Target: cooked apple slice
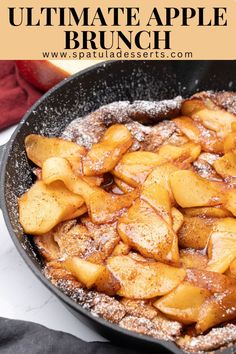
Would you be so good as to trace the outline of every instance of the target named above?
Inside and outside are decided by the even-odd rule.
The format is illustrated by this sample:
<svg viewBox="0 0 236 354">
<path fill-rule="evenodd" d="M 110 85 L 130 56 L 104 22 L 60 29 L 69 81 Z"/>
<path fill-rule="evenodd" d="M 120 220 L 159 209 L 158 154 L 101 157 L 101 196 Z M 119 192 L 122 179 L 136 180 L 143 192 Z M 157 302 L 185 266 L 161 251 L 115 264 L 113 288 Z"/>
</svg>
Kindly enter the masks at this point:
<svg viewBox="0 0 236 354">
<path fill-rule="evenodd" d="M 196 144 L 192 142 L 189 142 L 182 145 L 178 146 L 168 144 L 164 145 L 161 146 L 157 152 L 158 154 L 164 161 L 168 162 L 168 161 L 172 162 L 177 161 L 183 162 L 184 161 L 191 162 L 197 159 L 201 151 L 201 148 L 199 144 Z"/>
<path fill-rule="evenodd" d="M 151 173 L 150 173 L 145 181 L 145 186 L 148 187 L 149 185 L 158 184 L 162 186 L 168 191 L 172 201 L 173 197 L 169 181 L 170 180 L 170 176 L 175 172 L 179 170 L 179 168 L 172 163 L 168 162 L 166 163 L 165 163 L 155 167 Z"/>
<path fill-rule="evenodd" d="M 105 293 L 107 295 L 111 296 L 116 295 L 117 292 L 120 288 L 120 284 L 118 280 L 107 267 L 105 267 L 98 278 L 96 279 L 95 286 L 96 290 L 99 292 Z"/>
<path fill-rule="evenodd" d="M 214 228 L 213 232 L 211 233 L 208 248 L 208 255 L 210 259 L 208 263 L 207 269 L 215 272 L 224 273 L 229 267 L 231 263 L 236 257 L 236 219 L 232 218 L 225 218 L 218 221 Z"/>
<path fill-rule="evenodd" d="M 236 282 L 236 257 L 230 264 L 229 268 L 228 269 L 224 274 L 229 277 L 234 279 Z"/>
<path fill-rule="evenodd" d="M 60 138 L 54 138 L 44 137 L 40 135 L 32 134 L 25 137 L 25 146 L 27 155 L 30 160 L 34 162 L 37 166 L 42 167 L 43 164 L 48 158 L 60 156 L 68 159 L 73 158 L 74 163 L 78 163 L 76 164 L 80 166 L 81 158 L 86 152 L 85 148 L 84 148 L 73 142 L 67 141 Z"/>
<path fill-rule="evenodd" d="M 87 213 L 87 208 L 85 204 L 83 204 L 83 205 L 74 211 L 70 214 L 69 214 L 62 220 L 64 221 L 71 220 L 77 218 L 82 215 L 86 213 Z"/>
<path fill-rule="evenodd" d="M 231 123 L 231 128 L 232 132 L 236 132 L 236 122 L 232 122 L 234 123 Z"/>
<path fill-rule="evenodd" d="M 150 184 L 146 185 L 146 183 L 144 183 L 142 191 L 141 190 L 140 198 L 149 204 L 169 225 L 172 225 L 171 204 L 171 202 L 168 191 L 162 186 L 158 184 Z"/>
<path fill-rule="evenodd" d="M 121 286 L 117 293 L 118 295 L 133 299 L 148 299 L 163 295 L 169 292 L 179 284 L 185 278 L 185 270 L 181 268 L 177 268 L 157 262 L 143 262 L 135 260 L 128 256 L 115 256 L 117 257 L 112 257 L 107 260 L 107 264 L 109 269 L 120 282 Z"/>
<path fill-rule="evenodd" d="M 128 149 L 132 144 L 132 137 L 128 129 L 123 125 L 119 124 L 115 124 L 108 128 L 105 133 L 103 137 L 99 143 L 93 145 L 86 155 L 83 160 L 83 170 L 85 175 L 88 176 L 100 175 L 107 172 L 111 171 L 116 165 L 122 156 Z"/>
<path fill-rule="evenodd" d="M 139 251 L 143 256 L 153 258 L 157 260 L 167 260 L 167 256 L 171 249 L 176 236 L 170 226 L 161 216 L 157 214 L 153 208 L 144 201 L 137 199 L 129 209 L 126 215 L 119 219 L 117 228 L 122 240 L 133 248 Z"/>
<path fill-rule="evenodd" d="M 151 152 L 142 151 L 133 152 L 127 153 L 123 156 L 112 172 L 114 175 L 126 183 L 133 187 L 136 187 L 142 185 L 148 175 L 152 170 L 156 166 L 164 162 L 162 158 L 155 153 Z"/>
<path fill-rule="evenodd" d="M 124 243 L 125 242 L 120 241 L 115 247 L 112 253 L 112 256 L 114 256 L 127 255 L 128 254 L 130 250 L 130 246 L 129 245 Z"/>
<path fill-rule="evenodd" d="M 195 286 L 206 289 L 212 293 L 212 294 L 217 293 L 221 293 L 233 285 L 234 285 L 234 281 L 227 276 L 219 273 L 214 272 L 201 269 L 197 269 L 191 268 L 193 269 L 187 269 L 186 272 L 186 278 L 185 278 L 188 283 L 190 283 Z"/>
<path fill-rule="evenodd" d="M 67 189 L 62 182 L 55 182 L 48 186 L 42 181 L 37 181 L 29 190 L 19 198 L 19 220 L 25 232 L 34 235 L 40 235 L 48 232 L 49 231 L 60 222 L 72 216 L 84 203 L 83 198 Z"/>
<path fill-rule="evenodd" d="M 226 137 L 230 132 L 231 134 L 231 124 L 236 121 L 236 116 L 233 114 L 229 112 L 222 109 L 217 108 L 212 110 L 207 108 L 198 111 L 192 114 L 191 116 L 194 120 L 198 120 L 199 121 L 207 128 L 216 132 L 217 132 L 218 137 L 222 138 Z"/>
<path fill-rule="evenodd" d="M 184 117 L 179 117 L 174 120 L 179 129 L 191 140 L 196 143 L 201 145 L 202 150 L 208 152 L 222 153 L 223 151 L 223 141 L 217 137 L 216 132 L 207 129 L 199 122 L 195 121 L 187 116 L 182 116 Z M 207 135 L 207 140 L 206 138 Z"/>
<path fill-rule="evenodd" d="M 127 193 L 131 192 L 133 189 L 133 187 L 132 187 L 120 179 L 115 177 L 114 180 L 115 183 L 122 192 Z"/>
<path fill-rule="evenodd" d="M 182 226 L 178 232 L 179 245 L 183 248 L 204 249 L 206 246 L 213 229 L 214 224 L 217 220 L 213 218 L 202 217 L 198 216 L 194 217 L 184 215 L 184 221 Z"/>
<path fill-rule="evenodd" d="M 224 200 L 224 196 L 222 192 L 217 188 L 213 182 L 208 181 L 191 171 L 187 170 L 180 170 L 172 174 L 170 178 L 170 183 L 173 194 L 176 201 L 181 207 L 185 208 L 190 207 L 207 206 L 211 206 L 223 204 Z"/>
<path fill-rule="evenodd" d="M 197 216 L 201 217 L 214 218 L 224 218 L 230 216 L 232 216 L 232 213 L 228 210 L 223 207 L 224 206 L 218 205 L 220 206 L 208 207 L 203 207 L 187 208 L 180 210 L 182 211 L 184 215 L 192 217 Z"/>
<path fill-rule="evenodd" d="M 201 308 L 199 315 L 198 321 L 196 327 L 197 333 L 199 334 L 204 332 L 210 328 L 215 326 L 223 322 L 236 319 L 236 287 L 233 286 L 221 293 L 215 294 L 211 297 L 205 301 Z"/>
<path fill-rule="evenodd" d="M 172 227 L 174 231 L 175 232 L 177 233 L 181 227 L 184 221 L 184 217 L 183 215 L 177 208 L 173 207 L 172 206 L 171 213 L 173 222 Z"/>
<path fill-rule="evenodd" d="M 101 277 L 103 272 L 107 271 L 106 270 L 105 266 L 89 262 L 81 258 L 77 257 L 71 257 L 73 258 L 69 258 L 63 262 L 64 267 L 69 271 L 83 284 L 88 288 L 91 288 L 95 284 L 99 277 Z"/>
<path fill-rule="evenodd" d="M 202 100 L 198 98 L 191 98 L 193 99 L 188 99 L 183 102 L 181 109 L 181 111 L 184 116 L 188 116 L 190 117 L 195 113 L 205 108 L 206 107 L 203 101 L 204 100 Z"/>
<path fill-rule="evenodd" d="M 213 165 L 218 174 L 222 176 L 224 178 L 235 178 L 236 176 L 236 156 L 233 152 L 229 152 L 225 154 L 225 155 L 214 162 Z"/>
<path fill-rule="evenodd" d="M 231 262 L 230 267 L 230 272 L 233 277 L 236 277 L 236 259 L 235 259 Z"/>
<path fill-rule="evenodd" d="M 169 317 L 174 320 L 180 321 L 182 323 L 186 324 L 190 324 L 198 321 L 199 316 L 199 312 L 202 305 L 208 297 L 212 294 L 207 290 L 203 288 L 195 286 L 184 281 L 168 294 L 164 296 L 160 299 L 153 303 L 153 307 L 154 306 Z"/>
<path fill-rule="evenodd" d="M 236 131 L 231 131 L 233 132 L 229 134 L 225 137 L 224 142 L 224 150 L 225 154 L 232 151 L 235 153 L 236 151 Z M 236 127 L 236 123 L 232 123 L 235 124 Z M 232 124 L 231 127 L 232 129 Z"/>
<path fill-rule="evenodd" d="M 212 101 L 208 99 L 203 100 L 198 98 L 194 98 L 186 101 L 182 105 L 182 113 L 196 120 L 201 122 L 205 127 L 211 130 L 216 131 L 219 137 L 224 137 L 231 132 L 231 124 L 236 122 L 236 116 L 232 113 L 220 108 L 216 105 Z"/>
<path fill-rule="evenodd" d="M 101 188 L 96 186 L 92 186 L 78 176 L 73 172 L 69 163 L 67 160 L 59 157 L 47 159 L 45 162 L 42 169 L 42 179 L 46 184 L 50 184 L 55 181 L 63 181 L 67 188 L 74 193 L 81 196 L 85 202 L 88 209 L 88 211 L 93 222 L 99 224 L 113 222 L 123 213 L 124 209 L 129 207 L 138 196 L 138 190 L 133 190 L 132 192 L 122 195 L 118 195 L 107 192 Z"/>
<path fill-rule="evenodd" d="M 236 189 L 230 189 L 225 193 L 226 195 L 226 199 L 225 208 L 235 216 L 236 216 Z"/>
<path fill-rule="evenodd" d="M 173 120 L 176 124 L 179 129 L 191 140 L 196 143 L 199 143 L 199 140 L 201 132 L 200 131 L 195 122 L 190 118 L 186 116 L 183 116 L 176 118 Z"/>
<path fill-rule="evenodd" d="M 180 256 L 180 262 L 184 268 L 191 268 L 202 269 L 206 269 L 208 261 L 208 260 L 207 256 L 196 250 L 192 249 L 188 248 L 190 249 L 182 249 L 179 254 Z"/>
</svg>

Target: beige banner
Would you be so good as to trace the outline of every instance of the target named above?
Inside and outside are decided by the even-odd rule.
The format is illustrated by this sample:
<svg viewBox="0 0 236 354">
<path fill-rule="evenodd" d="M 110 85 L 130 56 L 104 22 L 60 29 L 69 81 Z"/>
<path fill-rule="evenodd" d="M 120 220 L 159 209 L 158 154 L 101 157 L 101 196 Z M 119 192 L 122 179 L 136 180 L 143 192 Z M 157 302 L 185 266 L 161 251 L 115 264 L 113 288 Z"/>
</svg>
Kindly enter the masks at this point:
<svg viewBox="0 0 236 354">
<path fill-rule="evenodd" d="M 236 54 L 235 40 L 236 36 L 236 0 L 230 0 L 161 0 L 157 1 L 131 0 L 86 0 L 82 2 L 75 0 L 49 0 L 45 1 L 33 0 L 1 0 L 0 5 L 1 18 L 0 27 L 1 38 L 0 59 L 78 59 L 83 60 L 132 59 L 165 59 L 169 60 L 198 59 L 236 59 Z"/>
</svg>

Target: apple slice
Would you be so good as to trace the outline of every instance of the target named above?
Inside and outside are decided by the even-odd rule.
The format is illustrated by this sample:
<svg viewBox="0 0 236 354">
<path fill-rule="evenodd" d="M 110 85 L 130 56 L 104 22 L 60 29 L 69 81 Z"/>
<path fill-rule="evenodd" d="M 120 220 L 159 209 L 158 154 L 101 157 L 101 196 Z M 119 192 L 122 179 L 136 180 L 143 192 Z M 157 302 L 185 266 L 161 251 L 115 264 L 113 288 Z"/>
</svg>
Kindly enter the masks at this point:
<svg viewBox="0 0 236 354">
<path fill-rule="evenodd" d="M 213 229 L 214 225 L 217 219 L 216 218 L 212 218 L 197 216 L 192 216 L 194 217 L 184 215 L 184 221 L 182 226 L 178 232 L 179 245 L 183 248 L 204 249 L 206 246 Z"/>
<path fill-rule="evenodd" d="M 168 191 L 162 186 L 158 184 L 150 184 L 146 185 L 146 181 L 143 186 L 143 188 L 141 192 L 140 198 L 150 205 L 171 227 L 172 225 L 171 204 L 171 203 Z"/>
<path fill-rule="evenodd" d="M 65 187 L 63 183 L 57 181 L 48 186 L 42 181 L 37 181 L 30 189 L 19 198 L 19 220 L 26 233 L 36 235 L 40 235 L 46 233 L 59 223 L 74 215 L 84 203 L 83 198 L 71 192 Z"/>
<path fill-rule="evenodd" d="M 173 201 L 173 195 L 171 189 L 169 179 L 170 181 L 170 176 L 175 172 L 179 170 L 179 168 L 172 163 L 168 162 L 166 163 L 165 163 L 155 167 L 151 173 L 150 173 L 145 181 L 145 186 L 148 187 L 149 185 L 158 184 L 164 187 L 169 193 L 172 203 Z"/>
<path fill-rule="evenodd" d="M 236 179 L 236 156 L 233 152 L 229 152 L 225 154 L 225 155 L 214 162 L 213 165 L 217 173 L 223 177 L 224 178 Z"/>
<path fill-rule="evenodd" d="M 208 247 L 208 255 L 210 259 L 208 265 L 207 269 L 215 272 L 224 273 L 229 267 L 231 263 L 236 257 L 236 220 L 233 218 L 224 218 L 219 220 L 215 226 L 213 231 L 211 234 Z"/>
<path fill-rule="evenodd" d="M 114 175 L 126 183 L 133 187 L 137 187 L 142 185 L 148 175 L 152 170 L 155 166 L 159 165 L 164 162 L 162 158 L 155 153 L 146 151 L 137 151 L 131 152 L 125 154 L 121 159 L 112 172 Z"/>
<path fill-rule="evenodd" d="M 208 261 L 208 258 L 199 251 L 191 249 L 184 249 L 180 250 L 180 262 L 184 268 L 188 268 L 203 269 L 203 270 L 206 269 Z"/>
<path fill-rule="evenodd" d="M 189 142 L 179 146 L 172 145 L 170 144 L 162 145 L 159 149 L 157 153 L 163 160 L 167 162 L 168 161 L 172 162 L 176 161 L 181 162 L 191 162 L 197 159 L 201 151 L 201 146 L 192 142 Z"/>
<path fill-rule="evenodd" d="M 184 217 L 183 215 L 177 208 L 173 207 L 172 207 L 171 211 L 171 215 L 172 217 L 173 223 L 172 227 L 174 231 L 175 232 L 177 233 L 181 227 L 184 221 Z"/>
<path fill-rule="evenodd" d="M 48 158 L 60 156 L 69 160 L 69 162 L 72 157 L 71 161 L 79 170 L 80 166 L 81 157 L 86 154 L 86 149 L 73 142 L 67 141 L 60 138 L 50 138 L 35 134 L 29 134 L 25 139 L 25 146 L 27 157 L 37 165 L 37 166 L 42 167 L 43 164 Z"/>
<path fill-rule="evenodd" d="M 122 156 L 128 149 L 132 144 L 132 137 L 128 129 L 123 125 L 119 124 L 115 124 L 108 128 L 99 143 L 93 145 L 86 155 L 83 159 L 83 171 L 86 176 L 91 176 L 100 175 L 107 172 L 111 171 L 116 165 Z"/>
<path fill-rule="evenodd" d="M 99 187 L 90 185 L 79 176 L 74 173 L 69 162 L 65 159 L 60 157 L 53 157 L 46 160 L 42 169 L 42 178 L 45 183 L 49 185 L 56 181 L 62 181 L 71 192 L 82 197 L 86 204 L 90 216 L 93 223 L 97 224 L 101 224 L 113 222 L 124 212 L 124 209 L 129 207 L 138 196 L 138 191 L 136 190 L 126 194 L 120 195 L 109 193 Z"/>
<path fill-rule="evenodd" d="M 93 263 L 90 262 L 78 257 L 72 257 L 74 258 L 70 258 L 63 262 L 63 264 L 67 270 L 71 272 L 78 280 L 88 288 L 91 288 L 102 275 L 102 273 L 106 270 L 105 266 Z"/>
<path fill-rule="evenodd" d="M 224 196 L 222 192 L 217 187 L 217 185 L 199 176 L 193 172 L 188 170 L 180 170 L 172 174 L 170 178 L 170 183 L 173 194 L 176 201 L 182 208 L 194 207 L 207 206 L 213 206 L 223 204 L 224 200 Z"/>
<path fill-rule="evenodd" d="M 149 204 L 142 200 L 137 199 L 129 209 L 126 215 L 119 219 L 118 226 L 118 232 L 124 242 L 141 253 L 141 256 L 153 258 L 161 261 L 172 260 L 167 257 L 172 248 L 172 246 L 176 236 L 171 227 Z M 178 261 L 178 259 L 174 259 L 174 261 Z"/>
<path fill-rule="evenodd" d="M 199 318 L 196 327 L 197 333 L 200 334 L 204 332 L 210 328 L 219 324 L 227 321 L 236 319 L 236 305 L 235 307 L 236 299 L 236 287 L 232 286 L 226 290 L 222 293 L 215 294 L 211 297 L 203 304 L 199 313 Z"/>
<path fill-rule="evenodd" d="M 116 256 L 108 259 L 107 262 L 108 268 L 119 281 L 121 286 L 117 293 L 118 295 L 133 299 L 148 299 L 166 294 L 176 287 L 184 278 L 186 274 L 184 268 L 177 268 L 158 262 L 138 261 L 128 256 Z"/>
<path fill-rule="evenodd" d="M 202 305 L 205 301 L 211 295 L 208 290 L 188 283 L 189 282 L 182 282 L 177 288 L 173 290 L 168 294 L 164 296 L 160 299 L 153 303 L 153 307 L 154 306 L 169 317 L 174 320 L 180 321 L 182 323 L 186 324 L 190 324 L 198 321 L 199 313 Z"/>
</svg>

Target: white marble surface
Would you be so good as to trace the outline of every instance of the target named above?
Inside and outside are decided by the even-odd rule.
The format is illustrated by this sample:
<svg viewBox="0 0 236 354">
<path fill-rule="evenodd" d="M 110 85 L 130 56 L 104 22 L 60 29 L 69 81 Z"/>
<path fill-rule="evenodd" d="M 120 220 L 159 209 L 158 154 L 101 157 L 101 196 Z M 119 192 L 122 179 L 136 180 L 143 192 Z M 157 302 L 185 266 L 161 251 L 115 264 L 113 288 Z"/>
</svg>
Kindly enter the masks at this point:
<svg viewBox="0 0 236 354">
<path fill-rule="evenodd" d="M 104 340 L 104 339 L 73 316 L 59 301 L 55 296 L 51 294 L 47 288 L 40 282 L 26 265 L 19 255 L 12 242 L 5 225 L 1 210 L 0 212 L 0 299 L 0 316 L 16 319 L 20 319 L 39 323 L 53 329 L 65 331 L 87 341 Z M 4 144 L 10 137 L 15 128 L 15 126 L 0 133 L 0 145 Z"/>
</svg>

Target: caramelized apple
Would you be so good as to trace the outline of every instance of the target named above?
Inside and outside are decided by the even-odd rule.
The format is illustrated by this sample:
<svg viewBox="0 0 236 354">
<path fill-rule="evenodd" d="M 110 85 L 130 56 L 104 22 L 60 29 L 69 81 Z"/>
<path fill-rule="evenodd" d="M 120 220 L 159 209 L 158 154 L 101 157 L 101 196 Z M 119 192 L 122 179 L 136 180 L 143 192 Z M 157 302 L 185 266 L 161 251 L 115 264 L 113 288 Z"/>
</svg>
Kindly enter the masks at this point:
<svg viewBox="0 0 236 354">
<path fill-rule="evenodd" d="M 50 184 L 55 181 L 63 181 L 68 189 L 74 193 L 82 196 L 87 206 L 91 218 L 94 223 L 101 224 L 115 221 L 121 214 L 124 210 L 124 208 L 128 208 L 132 203 L 134 199 L 138 197 L 138 192 L 135 190 L 129 193 L 122 195 L 117 195 L 109 193 L 99 187 L 90 185 L 81 178 L 73 173 L 70 165 L 67 160 L 59 157 L 49 159 L 43 164 L 42 173 L 42 177 L 46 184 Z"/>
<path fill-rule="evenodd" d="M 170 144 L 162 145 L 159 149 L 157 153 L 163 160 L 167 162 L 170 161 L 170 162 L 179 161 L 183 162 L 183 161 L 187 162 L 191 162 L 195 160 L 199 155 L 201 151 L 201 148 L 199 144 L 195 144 L 195 143 L 190 142 L 179 146 L 171 145 Z"/>
<path fill-rule="evenodd" d="M 68 160 L 73 159 L 74 164 L 80 165 L 81 157 L 86 153 L 86 149 L 73 142 L 67 141 L 60 138 L 49 138 L 34 134 L 26 136 L 25 142 L 25 146 L 27 155 L 30 160 L 34 162 L 37 166 L 42 167 L 43 164 L 48 158 L 60 156 L 59 157 L 67 158 Z"/>
<path fill-rule="evenodd" d="M 218 189 L 216 187 L 213 182 L 208 181 L 191 171 L 186 170 L 182 170 L 173 173 L 170 178 L 170 183 L 173 194 L 176 201 L 181 207 L 185 208 L 189 207 L 208 206 L 212 206 L 222 204 L 224 201 L 224 197 L 222 192 Z"/>
<path fill-rule="evenodd" d="M 88 288 L 91 288 L 102 275 L 102 273 L 106 271 L 106 270 L 105 266 L 89 262 L 81 258 L 77 257 L 72 257 L 74 258 L 70 258 L 63 262 L 64 267 L 69 271 L 82 283 Z"/>
<path fill-rule="evenodd" d="M 235 153 L 236 151 L 236 131 L 233 131 L 233 132 L 227 135 L 224 140 L 224 150 L 225 154 L 232 151 Z M 236 126 L 236 123 L 232 123 L 235 124 Z M 232 124 L 231 127 L 232 129 Z"/>
<path fill-rule="evenodd" d="M 189 268 L 204 269 L 202 270 L 206 269 L 208 261 L 208 260 L 207 256 L 196 250 L 188 248 L 189 249 L 182 249 L 179 254 L 180 256 L 180 262 L 184 268 Z"/>
<path fill-rule="evenodd" d="M 83 204 L 84 203 L 83 199 L 66 188 L 63 183 L 57 181 L 48 186 L 42 181 L 37 181 L 30 189 L 19 198 L 19 216 L 20 222 L 26 233 L 36 235 L 40 235 L 48 232 L 55 226 L 62 221 L 72 217 Z"/>
<path fill-rule="evenodd" d="M 208 247 L 208 255 L 210 259 L 208 265 L 207 269 L 215 272 L 224 273 L 229 267 L 231 263 L 236 257 L 236 220 L 233 218 L 225 218 L 218 221 L 214 228 L 214 230 L 211 234 Z"/>
<path fill-rule="evenodd" d="M 166 163 L 165 163 L 155 167 L 151 173 L 150 173 L 145 181 L 145 186 L 148 187 L 149 185 L 158 184 L 162 186 L 168 191 L 172 201 L 173 197 L 171 189 L 169 179 L 170 181 L 170 176 L 175 172 L 179 170 L 179 168 L 172 163 L 168 162 Z"/>
<path fill-rule="evenodd" d="M 230 272 L 230 275 L 235 278 L 236 278 L 236 259 L 234 259 L 231 263 L 229 268 Z"/>
<path fill-rule="evenodd" d="M 218 174 L 222 176 L 224 178 L 235 178 L 236 176 L 236 155 L 232 152 L 228 152 L 222 157 L 215 161 L 213 165 Z"/>
<path fill-rule="evenodd" d="M 117 293 L 118 295 L 134 299 L 147 299 L 166 294 L 176 287 L 185 277 L 185 270 L 181 268 L 177 268 L 157 262 L 145 262 L 137 261 L 128 256 L 116 256 L 108 259 L 107 262 L 108 268 L 119 281 L 121 286 Z"/>
<path fill-rule="evenodd" d="M 181 109 L 181 111 L 184 116 L 188 116 L 190 117 L 195 113 L 205 108 L 205 104 L 204 103 L 201 99 L 197 98 L 192 98 L 194 99 L 186 99 L 183 103 Z"/>
<path fill-rule="evenodd" d="M 232 189 L 225 192 L 226 196 L 225 208 L 235 216 L 236 216 L 236 189 Z"/>
<path fill-rule="evenodd" d="M 236 287 L 233 286 L 221 293 L 215 294 L 211 297 L 205 301 L 201 308 L 196 328 L 198 334 L 202 333 L 214 326 L 223 322 L 236 319 Z"/>
<path fill-rule="evenodd" d="M 83 159 L 83 169 L 85 176 L 91 176 L 100 175 L 107 172 L 111 171 L 116 165 L 122 156 L 128 149 L 132 144 L 132 137 L 128 129 L 124 125 L 116 124 L 107 129 L 103 137 L 99 143 L 93 145 L 87 154 Z"/>
<path fill-rule="evenodd" d="M 212 231 L 216 219 L 212 218 L 202 217 L 191 217 L 184 215 L 184 221 L 182 226 L 178 232 L 179 245 L 184 248 L 203 249 L 206 247 L 208 241 Z"/>
<path fill-rule="evenodd" d="M 186 116 L 180 116 L 182 117 L 175 118 L 174 121 L 179 129 L 191 140 L 196 143 L 199 143 L 200 133 L 200 131 L 194 121 L 190 118 Z"/>
<path fill-rule="evenodd" d="M 169 225 L 172 225 L 171 207 L 171 203 L 168 191 L 162 186 L 158 184 L 150 184 L 146 185 L 146 181 L 143 186 L 143 188 L 140 195 L 140 198 L 149 204 Z"/>
<path fill-rule="evenodd" d="M 141 253 L 141 255 L 159 260 L 167 260 L 167 255 L 171 250 L 173 242 L 176 236 L 172 229 L 164 219 L 155 212 L 155 210 L 144 201 L 137 199 L 133 205 L 131 206 L 126 215 L 119 219 L 118 226 L 118 231 L 124 243 L 126 243 Z"/>
<path fill-rule="evenodd" d="M 173 290 L 168 294 L 164 296 L 152 304 L 159 310 L 170 317 L 171 319 L 179 321 L 185 324 L 190 324 L 198 321 L 199 313 L 202 305 L 209 296 L 211 295 L 209 291 L 203 288 L 195 286 L 186 282 L 182 282 L 178 287 Z"/>
<path fill-rule="evenodd" d="M 128 254 L 130 250 L 130 246 L 127 244 L 121 241 L 116 245 L 116 246 L 113 251 L 112 254 L 112 256 L 114 256 L 127 255 Z"/>
<path fill-rule="evenodd" d="M 115 183 L 118 187 L 123 193 L 128 193 L 132 191 L 133 189 L 133 187 L 132 187 L 120 179 L 115 177 L 114 180 Z"/>
<path fill-rule="evenodd" d="M 178 208 L 172 207 L 171 211 L 172 219 L 172 223 L 173 221 L 172 227 L 174 231 L 175 232 L 177 233 L 181 227 L 184 221 L 184 219 L 183 214 L 177 209 Z"/>
<path fill-rule="evenodd" d="M 111 296 L 115 295 L 120 288 L 120 284 L 117 278 L 111 273 L 107 267 L 106 266 L 96 280 L 94 285 L 95 285 L 97 291 L 100 292 L 104 293 L 110 296 Z"/>
<path fill-rule="evenodd" d="M 187 281 L 193 285 L 202 288 L 206 289 L 212 293 L 212 294 L 217 293 L 221 293 L 223 292 L 234 284 L 234 281 L 225 275 L 221 274 L 211 271 L 200 269 L 196 269 L 192 268 L 186 270 L 186 281 Z"/>
<path fill-rule="evenodd" d="M 114 169 L 113 174 L 120 179 L 131 186 L 134 187 L 140 186 L 145 180 L 148 175 L 152 170 L 156 166 L 164 162 L 162 158 L 157 155 L 156 153 L 143 151 L 139 151 L 135 152 L 131 152 L 124 155 Z"/>
<path fill-rule="evenodd" d="M 198 120 L 207 128 L 211 130 L 215 131 L 220 138 L 223 138 L 228 135 L 231 131 L 231 123 L 236 122 L 236 116 L 233 114 L 222 109 L 217 109 L 211 110 L 207 108 L 202 109 L 196 112 L 191 115 L 194 120 Z"/>
<path fill-rule="evenodd" d="M 182 209 L 182 211 L 184 214 L 184 215 L 192 217 L 195 216 L 211 218 L 224 218 L 230 216 L 232 216 L 232 213 L 228 210 L 223 207 L 224 206 L 219 205 L 218 206 L 210 207 L 202 207 L 188 208 Z"/>
<path fill-rule="evenodd" d="M 175 119 L 175 122 L 179 129 L 192 141 L 201 145 L 202 150 L 207 152 L 222 153 L 223 151 L 223 141 L 217 137 L 217 136 L 216 132 L 209 130 L 203 126 L 200 122 L 194 120 L 188 117 L 183 116 Z M 206 138 L 207 135 L 207 140 Z"/>
</svg>

